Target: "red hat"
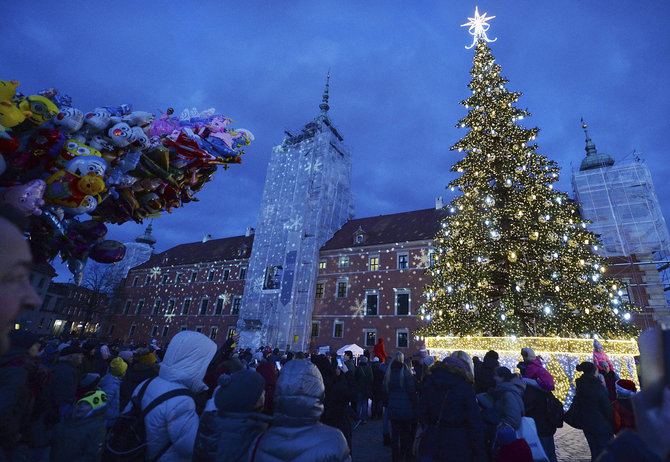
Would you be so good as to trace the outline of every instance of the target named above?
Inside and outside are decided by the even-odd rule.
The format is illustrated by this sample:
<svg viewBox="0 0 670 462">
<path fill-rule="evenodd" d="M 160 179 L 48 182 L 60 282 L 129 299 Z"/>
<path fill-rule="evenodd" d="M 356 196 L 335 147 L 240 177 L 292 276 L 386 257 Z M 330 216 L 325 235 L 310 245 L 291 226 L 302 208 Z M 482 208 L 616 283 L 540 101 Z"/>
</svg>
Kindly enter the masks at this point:
<svg viewBox="0 0 670 462">
<path fill-rule="evenodd" d="M 617 386 L 626 390 L 634 392 L 638 392 L 635 384 L 633 381 L 625 379 L 621 379 L 616 382 Z"/>
</svg>

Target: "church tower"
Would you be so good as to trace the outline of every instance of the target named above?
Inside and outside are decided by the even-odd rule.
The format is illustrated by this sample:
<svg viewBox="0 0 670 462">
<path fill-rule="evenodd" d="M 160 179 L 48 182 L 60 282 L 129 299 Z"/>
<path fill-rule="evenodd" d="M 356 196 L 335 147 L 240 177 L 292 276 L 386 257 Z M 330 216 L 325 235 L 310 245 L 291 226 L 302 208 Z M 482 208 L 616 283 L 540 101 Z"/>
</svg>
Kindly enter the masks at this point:
<svg viewBox="0 0 670 462">
<path fill-rule="evenodd" d="M 319 259 L 319 250 L 334 233 L 353 216 L 353 201 L 350 191 L 351 165 L 351 153 L 342 143 L 343 139 L 328 118 L 329 74 L 318 115 L 296 135 L 286 132 L 287 136 L 281 144 L 274 147 L 269 163 L 239 317 L 238 328 L 241 347 L 257 347 L 263 345 L 304 351 L 309 345 L 312 313 Z"/>
</svg>

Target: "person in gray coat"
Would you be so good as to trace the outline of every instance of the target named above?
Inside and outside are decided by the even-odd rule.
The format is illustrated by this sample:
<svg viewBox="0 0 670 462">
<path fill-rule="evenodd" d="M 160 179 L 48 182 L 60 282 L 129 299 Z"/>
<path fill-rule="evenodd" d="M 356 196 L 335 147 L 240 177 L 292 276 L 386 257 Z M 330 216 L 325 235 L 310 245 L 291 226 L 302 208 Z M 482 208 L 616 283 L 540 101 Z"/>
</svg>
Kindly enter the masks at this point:
<svg viewBox="0 0 670 462">
<path fill-rule="evenodd" d="M 505 423 L 513 427 L 515 431 L 519 429 L 521 425 L 521 419 L 525 412 L 523 397 L 525 389 L 525 385 L 518 376 L 505 367 L 500 367 L 495 370 L 494 379 L 497 385 L 493 393 L 495 403 L 494 405 L 500 416 L 501 422 Z"/>
<path fill-rule="evenodd" d="M 275 391 L 275 406 L 272 426 L 263 434 L 257 445 L 254 462 L 338 462 L 351 461 L 348 445 L 341 431 L 318 422 L 323 411 L 323 402 L 325 390 L 321 374 L 315 365 L 305 360 L 295 359 L 287 362 L 281 370 Z"/>
</svg>

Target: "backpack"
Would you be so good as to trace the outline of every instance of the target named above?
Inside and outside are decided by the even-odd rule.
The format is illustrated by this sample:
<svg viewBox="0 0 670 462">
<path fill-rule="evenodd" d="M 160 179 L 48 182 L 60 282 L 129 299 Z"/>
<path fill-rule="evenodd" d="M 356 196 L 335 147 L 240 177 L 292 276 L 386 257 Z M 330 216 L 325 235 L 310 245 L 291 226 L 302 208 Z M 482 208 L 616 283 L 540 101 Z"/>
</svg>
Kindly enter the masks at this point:
<svg viewBox="0 0 670 462">
<path fill-rule="evenodd" d="M 145 381 L 138 393 L 131 398 L 132 408 L 118 417 L 107 436 L 103 461 L 108 462 L 144 462 L 146 458 L 147 443 L 145 423 L 144 421 L 149 412 L 168 399 L 181 395 L 192 396 L 191 392 L 186 389 L 175 389 L 161 395 L 156 398 L 143 409 L 141 403 L 146 390 L 149 384 L 154 378 Z M 151 461 L 157 461 L 168 450 L 172 443 L 168 442 Z"/>
<path fill-rule="evenodd" d="M 547 418 L 550 424 L 554 427 L 559 428 L 563 428 L 564 415 L 564 411 L 563 404 L 549 391 L 546 398 L 547 414 Z"/>
</svg>

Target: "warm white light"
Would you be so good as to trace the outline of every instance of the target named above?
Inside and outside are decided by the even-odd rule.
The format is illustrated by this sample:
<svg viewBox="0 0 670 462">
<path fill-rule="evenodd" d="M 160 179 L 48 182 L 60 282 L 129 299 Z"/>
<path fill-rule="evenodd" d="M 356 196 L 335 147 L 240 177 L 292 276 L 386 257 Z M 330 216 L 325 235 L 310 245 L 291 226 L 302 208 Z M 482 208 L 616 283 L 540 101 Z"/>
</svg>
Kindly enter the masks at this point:
<svg viewBox="0 0 670 462">
<path fill-rule="evenodd" d="M 630 320 L 631 316 L 630 313 L 625 313 L 623 316 L 623 317 L 626 321 Z"/>
<path fill-rule="evenodd" d="M 468 32 L 473 36 L 473 43 L 469 46 L 464 47 L 467 49 L 471 49 L 477 42 L 477 40 L 482 39 L 487 42 L 495 42 L 497 38 L 491 40 L 487 37 L 486 32 L 490 26 L 487 22 L 496 17 L 494 16 L 487 17 L 485 12 L 481 17 L 478 11 L 478 7 L 476 6 L 475 16 L 467 18 L 471 21 L 460 26 L 463 27 L 468 26 L 469 28 Z"/>
</svg>

